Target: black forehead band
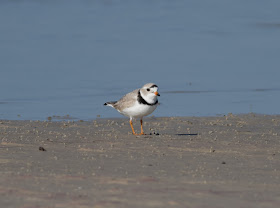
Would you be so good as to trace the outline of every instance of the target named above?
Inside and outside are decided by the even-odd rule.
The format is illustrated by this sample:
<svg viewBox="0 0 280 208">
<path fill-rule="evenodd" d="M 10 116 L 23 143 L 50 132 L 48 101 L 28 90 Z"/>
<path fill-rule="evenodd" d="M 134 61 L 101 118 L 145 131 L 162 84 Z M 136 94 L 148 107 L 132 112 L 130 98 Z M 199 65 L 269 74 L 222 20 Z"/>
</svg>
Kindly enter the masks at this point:
<svg viewBox="0 0 280 208">
<path fill-rule="evenodd" d="M 152 85 L 150 88 L 158 87 L 157 88 L 159 87 L 157 85 Z"/>
</svg>

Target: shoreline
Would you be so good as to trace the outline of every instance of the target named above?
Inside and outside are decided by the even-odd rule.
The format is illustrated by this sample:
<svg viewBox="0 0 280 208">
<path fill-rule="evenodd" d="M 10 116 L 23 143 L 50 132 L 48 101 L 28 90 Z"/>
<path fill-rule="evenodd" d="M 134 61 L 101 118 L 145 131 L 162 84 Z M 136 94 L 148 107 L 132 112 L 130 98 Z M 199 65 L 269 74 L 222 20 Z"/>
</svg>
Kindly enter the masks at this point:
<svg viewBox="0 0 280 208">
<path fill-rule="evenodd" d="M 19 119 L 22 118 L 21 116 L 16 119 L 1 119 L 0 117 L 0 122 L 3 121 L 13 121 L 42 122 L 63 122 L 67 121 L 76 122 L 80 121 L 85 122 L 91 122 L 97 120 L 113 120 L 118 119 L 122 120 L 123 119 L 128 119 L 129 121 L 129 118 L 124 116 L 110 117 L 103 117 L 100 115 L 96 116 L 95 118 L 85 119 L 80 118 L 69 115 L 64 115 L 60 116 L 58 115 L 54 115 L 52 116 L 48 116 L 44 118 L 46 119 Z M 177 116 L 160 116 L 150 115 L 146 117 L 144 117 L 144 120 L 156 118 L 158 119 L 165 118 L 216 118 L 232 116 L 244 116 L 248 115 L 257 116 L 280 116 L 280 114 L 268 114 L 251 112 L 247 113 L 232 113 L 230 112 L 226 114 L 205 115 L 197 115 Z"/>
<path fill-rule="evenodd" d="M 278 207 L 280 202 L 279 194 L 280 186 L 280 115 L 243 114 L 239 115 L 228 114 L 220 117 L 150 117 L 144 118 L 144 132 L 148 135 L 140 136 L 132 135 L 128 118 L 100 118 L 90 121 L 42 121 L 0 120 L 0 207 L 140 207 L 271 207 Z M 134 123 L 136 132 L 140 132 L 140 121 Z"/>
</svg>

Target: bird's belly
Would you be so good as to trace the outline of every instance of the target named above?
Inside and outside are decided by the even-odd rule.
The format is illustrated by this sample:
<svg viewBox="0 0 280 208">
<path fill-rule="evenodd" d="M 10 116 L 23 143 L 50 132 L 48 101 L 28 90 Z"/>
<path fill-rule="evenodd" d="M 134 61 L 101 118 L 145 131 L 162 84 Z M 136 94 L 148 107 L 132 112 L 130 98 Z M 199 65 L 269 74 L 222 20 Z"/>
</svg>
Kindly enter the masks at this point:
<svg viewBox="0 0 280 208">
<path fill-rule="evenodd" d="M 126 116 L 131 117 L 137 118 L 149 115 L 150 114 L 156 109 L 157 105 L 149 106 L 150 105 L 138 104 L 134 106 L 129 108 L 125 109 L 121 112 L 120 113 Z"/>
</svg>

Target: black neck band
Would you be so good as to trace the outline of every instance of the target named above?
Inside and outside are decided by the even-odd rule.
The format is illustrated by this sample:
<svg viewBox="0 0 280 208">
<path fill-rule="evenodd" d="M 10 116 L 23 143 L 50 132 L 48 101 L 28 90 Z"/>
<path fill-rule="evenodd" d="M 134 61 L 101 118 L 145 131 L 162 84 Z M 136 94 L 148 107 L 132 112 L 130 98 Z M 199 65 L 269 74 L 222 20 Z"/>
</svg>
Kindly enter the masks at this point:
<svg viewBox="0 0 280 208">
<path fill-rule="evenodd" d="M 156 102 L 151 104 L 146 101 L 141 95 L 140 90 L 138 91 L 137 102 L 138 100 L 139 104 L 143 104 L 147 105 L 152 106 L 156 105 L 158 102 L 158 100 L 156 100 Z"/>
</svg>

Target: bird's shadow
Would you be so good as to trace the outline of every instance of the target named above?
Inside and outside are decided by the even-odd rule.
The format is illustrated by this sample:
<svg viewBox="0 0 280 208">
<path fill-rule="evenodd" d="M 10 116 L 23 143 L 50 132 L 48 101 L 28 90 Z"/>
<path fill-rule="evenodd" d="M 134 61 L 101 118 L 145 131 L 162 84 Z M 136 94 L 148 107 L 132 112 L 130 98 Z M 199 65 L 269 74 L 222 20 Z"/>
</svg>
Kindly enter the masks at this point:
<svg viewBox="0 0 280 208">
<path fill-rule="evenodd" d="M 199 134 L 197 133 L 179 133 L 181 134 L 176 134 L 174 135 L 181 136 L 196 136 Z"/>
<path fill-rule="evenodd" d="M 173 135 L 180 136 L 197 136 L 200 134 L 196 133 L 177 133 L 179 134 L 175 134 Z M 153 132 L 154 133 L 146 134 L 144 135 L 148 136 L 155 136 L 164 135 L 166 134 L 161 134 Z"/>
</svg>

